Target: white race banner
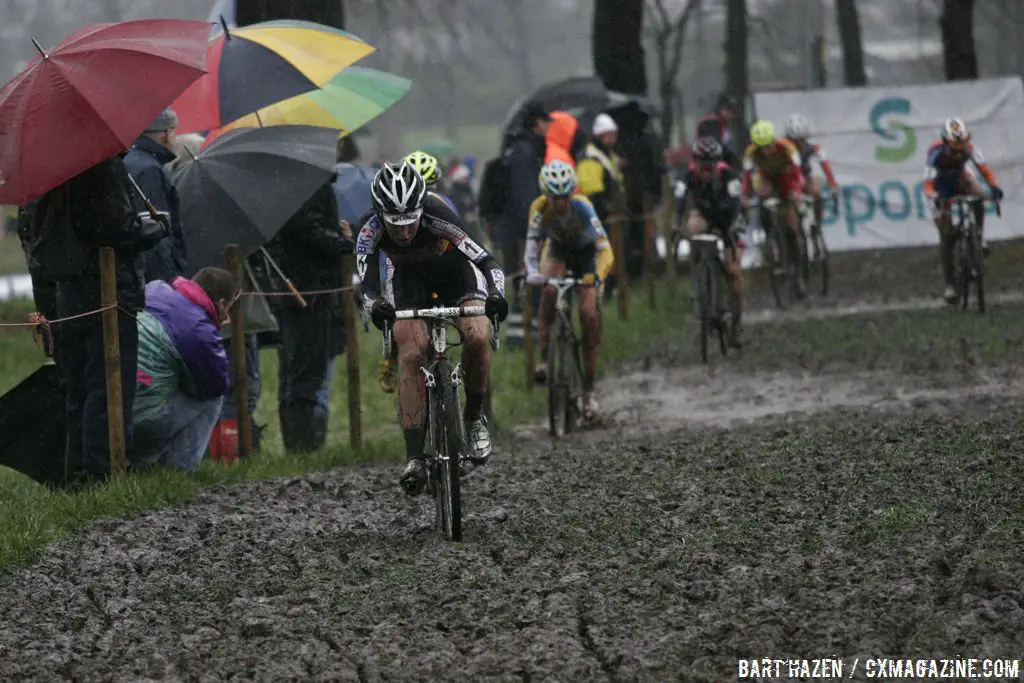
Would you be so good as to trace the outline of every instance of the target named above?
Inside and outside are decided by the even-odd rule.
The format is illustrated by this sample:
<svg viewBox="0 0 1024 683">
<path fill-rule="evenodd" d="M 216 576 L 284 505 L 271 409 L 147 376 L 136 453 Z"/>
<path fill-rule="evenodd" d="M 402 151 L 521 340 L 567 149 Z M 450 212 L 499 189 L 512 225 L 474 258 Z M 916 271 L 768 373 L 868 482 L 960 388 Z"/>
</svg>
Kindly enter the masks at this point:
<svg viewBox="0 0 1024 683">
<path fill-rule="evenodd" d="M 1024 89 L 1019 78 L 1004 78 L 933 85 L 761 93 L 755 96 L 757 117 L 773 121 L 780 136 L 787 115 L 800 112 L 812 122 L 812 141 L 822 146 L 842 188 L 838 215 L 827 211 L 825 225 L 828 247 L 835 251 L 938 244 L 938 236 L 922 189 L 927 151 L 937 140 L 945 118 L 958 115 L 967 125 L 975 145 L 993 169 L 1005 196 L 1000 219 L 991 206 L 985 223 L 986 237 L 995 240 L 1024 236 L 1024 224 L 1018 218 L 1024 215 Z"/>
</svg>

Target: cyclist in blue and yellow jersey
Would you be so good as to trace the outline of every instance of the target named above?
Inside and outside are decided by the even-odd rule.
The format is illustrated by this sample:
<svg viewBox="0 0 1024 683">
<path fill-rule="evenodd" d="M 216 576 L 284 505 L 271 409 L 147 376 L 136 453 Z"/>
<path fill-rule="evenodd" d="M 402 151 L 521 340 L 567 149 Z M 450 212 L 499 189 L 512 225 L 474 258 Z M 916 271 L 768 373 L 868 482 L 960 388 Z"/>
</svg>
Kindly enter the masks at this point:
<svg viewBox="0 0 1024 683">
<path fill-rule="evenodd" d="M 569 269 L 586 284 L 600 285 L 607 277 L 615 260 L 607 235 L 590 201 L 581 195 L 573 195 L 577 187 L 577 178 L 574 169 L 563 161 L 555 160 L 542 167 L 539 177 L 539 183 L 542 194 L 531 204 L 525 252 L 527 283 L 544 284 L 547 278 L 563 277 Z M 599 307 L 599 287 L 583 287 L 579 293 L 579 311 L 583 332 L 584 360 L 584 417 L 591 419 L 599 408 L 593 394 L 601 338 L 601 323 Z M 541 299 L 539 334 L 540 349 L 547 348 L 556 294 L 554 287 L 545 287 Z M 536 369 L 535 379 L 539 383 L 547 381 L 547 366 L 542 362 Z"/>
</svg>

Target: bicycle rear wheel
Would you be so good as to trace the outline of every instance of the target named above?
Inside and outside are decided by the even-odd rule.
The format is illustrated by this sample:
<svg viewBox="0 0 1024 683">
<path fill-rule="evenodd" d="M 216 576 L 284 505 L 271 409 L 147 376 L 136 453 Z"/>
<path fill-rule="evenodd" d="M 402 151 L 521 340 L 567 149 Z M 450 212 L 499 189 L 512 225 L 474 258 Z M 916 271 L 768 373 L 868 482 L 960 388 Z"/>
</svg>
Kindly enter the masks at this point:
<svg viewBox="0 0 1024 683">
<path fill-rule="evenodd" d="M 770 222 L 770 231 L 766 240 L 770 259 L 769 264 L 772 290 L 778 308 L 783 309 L 787 308 L 792 293 L 790 285 L 790 272 L 788 246 L 788 236 L 777 217 L 771 217 Z"/>
<path fill-rule="evenodd" d="M 460 461 L 465 451 L 465 438 L 457 387 L 453 381 L 454 369 L 450 362 L 443 360 L 438 363 L 434 372 L 436 386 L 430 389 L 431 437 L 435 453 L 432 470 L 438 531 L 442 538 L 451 541 L 462 541 L 462 531 L 460 476 Z"/>
<path fill-rule="evenodd" d="M 559 438 L 566 433 L 565 418 L 569 399 L 568 374 L 564 358 L 563 323 L 561 315 L 556 313 L 551 325 L 547 355 L 549 432 L 552 437 Z"/>
</svg>

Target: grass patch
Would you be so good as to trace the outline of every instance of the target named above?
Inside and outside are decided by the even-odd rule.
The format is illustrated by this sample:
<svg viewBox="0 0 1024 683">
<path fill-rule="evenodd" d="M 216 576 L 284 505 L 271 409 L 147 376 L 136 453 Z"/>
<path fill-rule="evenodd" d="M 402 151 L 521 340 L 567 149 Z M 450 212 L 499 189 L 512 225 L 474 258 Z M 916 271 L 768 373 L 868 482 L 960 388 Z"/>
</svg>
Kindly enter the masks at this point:
<svg viewBox="0 0 1024 683">
<path fill-rule="evenodd" d="M 347 379 L 343 357 L 336 366 L 328 446 L 319 452 L 298 458 L 283 454 L 276 414 L 278 371 L 276 350 L 263 350 L 261 361 L 263 387 L 255 419 L 267 425 L 263 450 L 246 461 L 229 468 L 207 460 L 195 475 L 167 471 L 125 476 L 103 487 L 75 494 L 51 492 L 15 471 L 0 467 L 0 567 L 30 562 L 49 544 L 63 538 L 101 517 L 128 515 L 190 500 L 205 486 L 285 476 L 374 461 L 401 460 L 402 452 L 394 395 L 386 395 L 378 389 L 377 373 L 381 336 L 375 329 L 360 331 L 361 385 L 364 438 L 362 450 L 354 451 L 348 445 Z M 652 311 L 639 297 L 632 302 L 629 320 L 620 321 L 615 309 L 605 309 L 604 367 L 645 350 L 653 341 L 687 319 L 689 309 L 672 305 Z M 536 389 L 529 391 L 526 387 L 523 352 L 502 349 L 495 356 L 491 374 L 494 388 L 493 406 L 497 422 L 505 427 L 540 417 L 546 409 L 546 393 Z M 0 391 L 7 391 L 30 374 L 43 362 L 42 353 L 26 330 L 0 330 Z M 30 304 L 8 304 L 0 308 L 0 315 L 23 320 Z"/>
<path fill-rule="evenodd" d="M 0 275 L 18 274 L 27 273 L 27 269 L 26 260 L 20 242 L 16 236 L 0 234 Z"/>
</svg>

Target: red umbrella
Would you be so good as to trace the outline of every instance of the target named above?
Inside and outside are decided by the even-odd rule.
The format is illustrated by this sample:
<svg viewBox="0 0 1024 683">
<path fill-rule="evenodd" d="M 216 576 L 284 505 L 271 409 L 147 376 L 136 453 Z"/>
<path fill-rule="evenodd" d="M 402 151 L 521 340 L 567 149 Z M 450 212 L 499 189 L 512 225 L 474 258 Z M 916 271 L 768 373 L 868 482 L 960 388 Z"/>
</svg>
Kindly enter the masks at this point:
<svg viewBox="0 0 1024 683">
<path fill-rule="evenodd" d="M 40 54 L 0 91 L 0 204 L 24 204 L 114 154 L 127 149 L 150 122 L 195 80 L 204 74 L 210 24 L 202 22 L 158 19 L 94 25 L 76 32 L 51 51 L 45 51 L 32 39 Z"/>
</svg>

